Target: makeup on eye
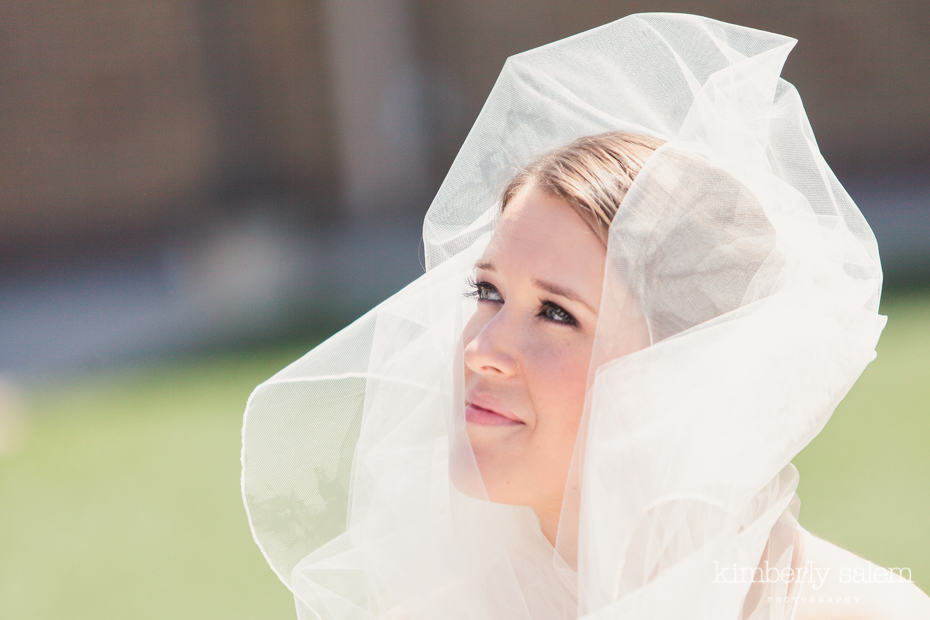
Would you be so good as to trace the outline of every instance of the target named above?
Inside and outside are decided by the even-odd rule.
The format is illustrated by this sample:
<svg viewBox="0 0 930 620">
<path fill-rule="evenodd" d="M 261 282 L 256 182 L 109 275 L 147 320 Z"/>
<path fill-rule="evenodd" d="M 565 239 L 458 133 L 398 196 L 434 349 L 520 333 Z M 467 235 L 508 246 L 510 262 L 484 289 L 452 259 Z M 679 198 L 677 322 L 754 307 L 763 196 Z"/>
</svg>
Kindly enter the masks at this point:
<svg viewBox="0 0 930 620">
<path fill-rule="evenodd" d="M 496 288 L 490 283 L 483 281 L 477 281 L 470 277 L 467 282 L 468 288 L 465 295 L 468 297 L 473 297 L 480 301 L 502 301 L 502 299 L 496 300 L 489 299 L 486 295 L 493 293 L 500 297 L 500 295 Z"/>
<path fill-rule="evenodd" d="M 549 320 L 567 325 L 576 326 L 578 323 L 576 319 L 569 313 L 561 307 L 549 301 L 544 301 L 543 304 L 544 308 L 543 315 Z M 561 317 L 557 319 L 551 318 L 549 315 L 545 315 L 546 310 L 550 310 L 554 312 L 556 316 Z"/>
<path fill-rule="evenodd" d="M 577 326 L 578 322 L 572 314 L 559 305 L 549 300 L 542 299 L 541 302 L 542 308 L 538 316 L 544 318 L 550 322 L 572 326 Z M 484 281 L 478 281 L 472 278 L 468 278 L 468 289 L 466 296 L 475 298 L 479 301 L 486 301 L 496 303 L 502 303 L 503 299 L 496 287 L 488 282 Z M 490 295 L 495 295 L 498 299 L 492 299 Z"/>
<path fill-rule="evenodd" d="M 564 286 L 537 278 L 533 278 L 532 283 L 534 286 L 550 293 L 564 298 L 581 305 L 592 314 L 596 316 L 598 313 L 594 305 L 585 300 L 581 295 L 569 288 Z M 475 263 L 475 269 L 479 271 L 488 271 L 493 273 L 497 273 L 497 269 L 493 263 L 485 261 Z"/>
</svg>

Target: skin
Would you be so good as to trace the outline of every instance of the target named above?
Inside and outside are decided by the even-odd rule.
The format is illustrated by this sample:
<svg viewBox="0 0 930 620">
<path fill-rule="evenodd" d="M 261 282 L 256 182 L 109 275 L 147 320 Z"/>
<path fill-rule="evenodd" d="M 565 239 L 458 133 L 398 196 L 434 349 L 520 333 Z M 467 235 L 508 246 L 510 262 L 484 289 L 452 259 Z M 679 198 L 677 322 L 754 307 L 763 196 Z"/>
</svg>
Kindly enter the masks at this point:
<svg viewBox="0 0 930 620">
<path fill-rule="evenodd" d="M 475 265 L 477 309 L 463 330 L 466 401 L 471 394 L 486 394 L 520 422 L 506 425 L 486 425 L 467 422 L 467 433 L 490 500 L 530 506 L 539 517 L 542 532 L 554 545 L 564 488 L 584 404 L 588 369 L 598 316 L 604 272 L 605 247 L 575 211 L 563 201 L 529 184 L 510 200 L 485 251 Z"/>
</svg>

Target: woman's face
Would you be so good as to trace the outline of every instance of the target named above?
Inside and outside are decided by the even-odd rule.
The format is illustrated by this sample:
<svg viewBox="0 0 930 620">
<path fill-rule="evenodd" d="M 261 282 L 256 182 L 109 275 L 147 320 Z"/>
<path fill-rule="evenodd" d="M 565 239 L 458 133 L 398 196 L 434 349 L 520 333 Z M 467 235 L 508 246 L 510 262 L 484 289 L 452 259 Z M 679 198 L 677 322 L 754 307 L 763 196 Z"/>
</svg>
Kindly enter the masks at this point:
<svg viewBox="0 0 930 620">
<path fill-rule="evenodd" d="M 477 309 L 463 330 L 465 373 L 466 430 L 490 500 L 498 502 L 527 505 L 539 510 L 558 512 L 585 399 L 588 368 L 597 322 L 604 274 L 605 247 L 575 211 L 563 201 L 529 184 L 513 197 L 504 210 L 486 250 L 475 266 Z"/>
</svg>

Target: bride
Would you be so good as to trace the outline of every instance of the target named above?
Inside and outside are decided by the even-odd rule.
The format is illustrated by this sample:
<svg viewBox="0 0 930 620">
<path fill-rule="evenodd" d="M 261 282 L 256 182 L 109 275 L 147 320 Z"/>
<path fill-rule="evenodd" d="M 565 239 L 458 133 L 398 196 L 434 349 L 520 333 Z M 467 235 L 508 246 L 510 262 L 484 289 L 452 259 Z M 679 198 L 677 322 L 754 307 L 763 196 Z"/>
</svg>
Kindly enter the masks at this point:
<svg viewBox="0 0 930 620">
<path fill-rule="evenodd" d="M 930 600 L 910 582 L 813 536 L 798 525 L 797 472 L 790 461 L 823 427 L 833 410 L 873 356 L 885 318 L 877 314 L 882 274 L 871 230 L 820 155 L 796 91 L 778 76 L 792 39 L 688 15 L 650 14 L 630 17 L 510 59 L 426 216 L 424 227 L 427 273 L 257 388 L 249 400 L 243 432 L 243 492 L 253 532 L 272 567 L 294 593 L 300 618 L 930 618 Z"/>
<path fill-rule="evenodd" d="M 465 409 L 468 437 L 490 501 L 531 506 L 549 543 L 556 545 L 564 503 L 565 482 L 584 408 L 593 344 L 604 329 L 598 315 L 606 309 L 624 317 L 612 334 L 612 357 L 629 356 L 661 339 L 712 319 L 761 300 L 740 299 L 750 280 L 759 284 L 764 262 L 773 260 L 775 227 L 751 209 L 763 210 L 747 190 L 720 170 L 707 169 L 698 160 L 679 162 L 685 168 L 675 173 L 695 181 L 713 181 L 714 188 L 701 188 L 699 199 L 684 185 L 662 195 L 679 199 L 670 233 L 650 261 L 649 276 L 634 293 L 626 282 L 604 283 L 611 222 L 635 207 L 622 201 L 660 141 L 648 137 L 614 132 L 583 138 L 545 155 L 522 171 L 505 189 L 496 230 L 478 263 L 472 288 L 479 304 L 464 331 Z M 790 511 L 768 539 L 772 544 L 782 535 L 791 550 L 790 561 L 772 571 L 767 553 L 758 566 L 716 565 L 714 576 L 720 582 L 743 580 L 752 584 L 743 615 L 753 612 L 766 582 L 781 582 L 786 588 L 765 602 L 789 608 L 797 602 L 797 618 L 882 618 L 928 607 L 924 596 L 903 579 L 804 531 Z M 604 303 L 601 290 L 622 290 L 620 304 Z M 614 230 L 616 243 L 633 242 L 628 231 Z M 750 356 L 780 351 L 777 347 L 743 351 Z M 761 297 L 782 294 L 772 280 Z M 651 222 L 647 233 L 654 235 L 667 224 Z M 665 161 L 662 174 L 668 177 L 674 165 Z M 673 260 L 674 269 L 655 263 Z M 614 399 L 609 406 L 614 413 L 619 409 Z M 663 380 L 682 375 L 671 371 Z M 670 251 L 684 256 L 668 259 Z M 702 262 L 712 268 L 699 271 Z"/>
</svg>

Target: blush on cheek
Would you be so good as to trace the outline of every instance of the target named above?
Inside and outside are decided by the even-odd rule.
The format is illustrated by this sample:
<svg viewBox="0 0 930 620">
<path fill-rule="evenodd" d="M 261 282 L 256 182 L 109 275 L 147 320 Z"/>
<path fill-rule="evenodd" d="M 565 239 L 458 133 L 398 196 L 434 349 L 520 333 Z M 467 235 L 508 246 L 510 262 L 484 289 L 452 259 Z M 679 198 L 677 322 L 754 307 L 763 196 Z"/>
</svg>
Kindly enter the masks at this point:
<svg viewBox="0 0 930 620">
<path fill-rule="evenodd" d="M 563 384 L 567 383 L 572 384 L 580 380 L 584 384 L 587 372 L 590 356 L 590 347 L 583 351 L 568 349 L 563 349 L 552 356 L 553 362 L 551 373 L 553 377 Z"/>
</svg>

